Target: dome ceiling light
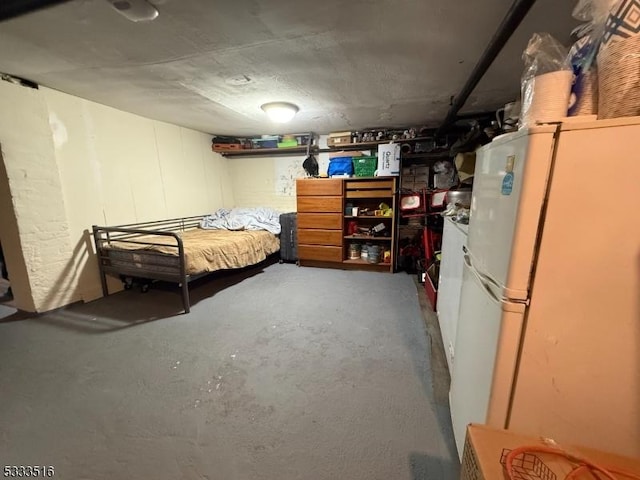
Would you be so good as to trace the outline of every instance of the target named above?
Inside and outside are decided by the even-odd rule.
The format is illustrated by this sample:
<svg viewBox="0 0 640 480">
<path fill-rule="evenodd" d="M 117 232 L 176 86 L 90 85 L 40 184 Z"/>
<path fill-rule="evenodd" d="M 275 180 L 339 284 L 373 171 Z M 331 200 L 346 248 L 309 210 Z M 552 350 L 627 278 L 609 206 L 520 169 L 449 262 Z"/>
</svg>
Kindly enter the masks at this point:
<svg viewBox="0 0 640 480">
<path fill-rule="evenodd" d="M 292 120 L 293 118 L 299 110 L 297 106 L 291 103 L 285 102 L 272 102 L 261 105 L 261 108 L 267 115 L 272 122 L 277 123 L 286 123 Z"/>
<path fill-rule="evenodd" d="M 158 10 L 152 4 L 145 0 L 107 0 L 117 12 L 123 15 L 124 17 L 133 22 L 146 22 L 154 20 L 158 15 Z"/>
</svg>

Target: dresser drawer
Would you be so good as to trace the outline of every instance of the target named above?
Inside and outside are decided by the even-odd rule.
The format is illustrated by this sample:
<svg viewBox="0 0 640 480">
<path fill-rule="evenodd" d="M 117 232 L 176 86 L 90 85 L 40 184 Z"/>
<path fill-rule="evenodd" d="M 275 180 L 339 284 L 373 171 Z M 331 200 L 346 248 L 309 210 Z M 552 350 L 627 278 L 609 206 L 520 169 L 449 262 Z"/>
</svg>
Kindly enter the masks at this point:
<svg viewBox="0 0 640 480">
<path fill-rule="evenodd" d="M 302 213 L 307 212 L 318 213 L 327 212 L 342 213 L 342 196 L 297 196 L 297 211 Z"/>
<path fill-rule="evenodd" d="M 342 230 L 303 229 L 302 229 L 299 228 L 297 233 L 298 245 L 316 245 L 335 246 L 342 247 Z"/>
<path fill-rule="evenodd" d="M 388 180 L 374 180 L 368 181 L 346 180 L 345 183 L 345 189 L 348 190 L 379 189 L 388 189 L 393 192 L 394 182 L 393 178 Z"/>
<path fill-rule="evenodd" d="M 312 246 L 302 245 L 298 244 L 298 255 L 300 260 L 311 260 L 331 262 L 342 262 L 343 258 L 343 251 L 342 247 L 328 246 Z"/>
<path fill-rule="evenodd" d="M 310 195 L 315 196 L 342 196 L 342 180 L 338 179 L 299 179 L 296 184 L 297 194 L 299 196 L 306 196 Z"/>
<path fill-rule="evenodd" d="M 322 213 L 299 213 L 297 216 L 297 224 L 298 228 L 319 229 L 342 230 L 342 225 L 343 219 L 342 214 Z"/>
</svg>

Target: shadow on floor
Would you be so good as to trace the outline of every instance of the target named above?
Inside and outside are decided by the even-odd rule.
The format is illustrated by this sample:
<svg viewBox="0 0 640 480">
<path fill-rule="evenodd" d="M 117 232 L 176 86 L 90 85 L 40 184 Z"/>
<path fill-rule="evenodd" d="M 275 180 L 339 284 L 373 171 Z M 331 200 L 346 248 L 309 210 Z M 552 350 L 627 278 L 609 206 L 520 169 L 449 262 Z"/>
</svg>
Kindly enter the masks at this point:
<svg viewBox="0 0 640 480">
<path fill-rule="evenodd" d="M 177 284 L 164 282 L 155 282 L 145 294 L 136 289 L 116 293 L 85 304 L 76 304 L 42 314 L 31 314 L 18 311 L 4 318 L 0 318 L 1 323 L 26 320 L 87 334 L 99 334 L 117 331 L 184 314 L 180 289 Z M 262 273 L 267 266 L 277 262 L 277 260 L 269 259 L 260 264 L 237 270 L 214 272 L 189 284 L 191 307 L 244 280 Z"/>
<path fill-rule="evenodd" d="M 27 319 L 34 316 L 31 314 L 17 310 L 17 309 L 9 304 L 1 303 L 0 306 L 0 323 L 8 323 Z"/>
<path fill-rule="evenodd" d="M 450 382 L 450 376 L 439 323 L 435 309 L 430 303 L 425 292 L 424 284 L 420 283 L 414 275 L 414 280 L 417 290 L 419 303 L 424 322 L 429 347 L 428 351 L 430 356 L 428 360 L 431 374 L 422 378 L 425 390 L 432 392 L 435 405 L 435 411 L 439 427 L 446 441 L 449 458 L 454 459 L 455 464 L 451 463 L 444 471 L 459 471 L 457 447 L 454 440 L 450 414 L 449 396 Z M 443 460 L 416 453 L 412 455 L 411 462 L 412 470 L 417 469 L 418 473 L 422 471 L 420 466 L 426 467 L 435 462 L 443 463 Z M 417 368 L 425 359 L 420 356 L 412 358 Z M 431 476 L 414 476 L 415 479 L 428 478 L 443 478 L 433 476 L 433 471 L 429 470 Z M 412 349 L 412 353 L 420 351 Z M 407 339 L 408 343 L 412 339 Z"/>
<path fill-rule="evenodd" d="M 420 453 L 412 453 L 409 457 L 411 472 L 411 480 L 430 480 L 434 479 L 445 480 L 454 480 L 458 479 L 459 465 L 456 463 Z"/>
</svg>

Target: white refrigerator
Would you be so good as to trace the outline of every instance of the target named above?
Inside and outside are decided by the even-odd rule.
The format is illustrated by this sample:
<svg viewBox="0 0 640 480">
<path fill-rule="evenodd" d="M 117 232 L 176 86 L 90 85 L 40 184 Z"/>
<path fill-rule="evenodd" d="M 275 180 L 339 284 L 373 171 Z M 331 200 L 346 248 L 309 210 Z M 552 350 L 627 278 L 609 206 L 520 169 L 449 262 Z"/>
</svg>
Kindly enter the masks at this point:
<svg viewBox="0 0 640 480">
<path fill-rule="evenodd" d="M 640 451 L 640 117 L 613 120 L 573 122 L 531 128 L 501 137 L 479 150 L 475 176 L 450 392 L 451 415 L 458 452 L 462 455 L 467 423 L 481 423 L 638 457 Z"/>
</svg>

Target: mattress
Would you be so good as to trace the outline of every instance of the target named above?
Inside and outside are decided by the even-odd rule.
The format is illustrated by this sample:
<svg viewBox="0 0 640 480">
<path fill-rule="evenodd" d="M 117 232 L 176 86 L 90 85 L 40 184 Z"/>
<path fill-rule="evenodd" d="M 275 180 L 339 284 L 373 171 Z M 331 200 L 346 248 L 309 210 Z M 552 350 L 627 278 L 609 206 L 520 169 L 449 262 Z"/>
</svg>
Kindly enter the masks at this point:
<svg viewBox="0 0 640 480">
<path fill-rule="evenodd" d="M 184 245 L 186 274 L 191 275 L 200 274 L 225 269 L 240 268 L 256 264 L 266 259 L 268 255 L 277 252 L 281 246 L 278 236 L 266 231 L 238 231 L 194 229 L 179 233 Z M 151 251 L 164 254 L 170 257 L 178 257 L 177 248 L 170 246 L 176 244 L 175 238 L 163 236 L 149 235 L 135 238 L 136 240 L 153 242 L 159 245 L 143 246 L 136 244 L 114 241 L 103 246 L 115 253 L 122 250 L 131 251 Z"/>
</svg>

